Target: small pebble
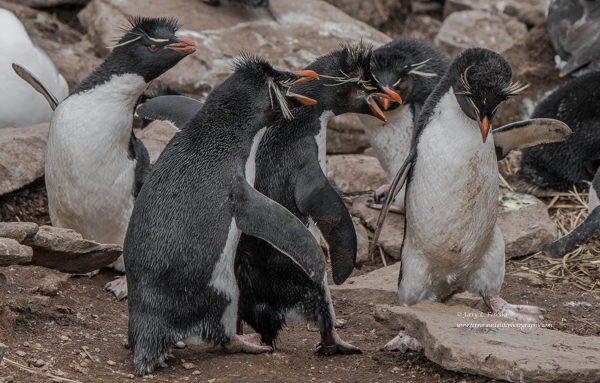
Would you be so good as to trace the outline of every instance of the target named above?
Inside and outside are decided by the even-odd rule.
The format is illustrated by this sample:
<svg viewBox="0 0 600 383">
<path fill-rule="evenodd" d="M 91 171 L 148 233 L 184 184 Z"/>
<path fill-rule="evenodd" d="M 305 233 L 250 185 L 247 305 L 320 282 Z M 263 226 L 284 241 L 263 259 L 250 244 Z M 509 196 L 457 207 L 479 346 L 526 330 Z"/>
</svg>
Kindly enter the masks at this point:
<svg viewBox="0 0 600 383">
<path fill-rule="evenodd" d="M 196 370 L 191 374 L 194 375 L 199 375 L 202 373 L 200 371 Z"/>
<path fill-rule="evenodd" d="M 183 363 L 182 365 L 184 369 L 188 370 L 192 369 L 196 367 L 193 363 Z"/>
<path fill-rule="evenodd" d="M 23 357 L 27 354 L 25 352 L 18 350 L 20 351 L 16 351 L 16 354 L 19 356 Z"/>
<path fill-rule="evenodd" d="M 111 360 L 108 360 L 106 363 L 111 366 L 117 365 L 115 364 L 117 363 Z"/>
<path fill-rule="evenodd" d="M 40 359 L 36 360 L 31 363 L 36 367 L 41 367 L 45 365 L 47 363 L 44 360 Z"/>
<path fill-rule="evenodd" d="M 132 379 L 136 378 L 134 377 L 136 376 L 132 374 L 128 374 L 127 377 L 127 378 Z"/>
<path fill-rule="evenodd" d="M 68 341 L 69 339 L 69 337 L 62 335 L 64 336 L 60 336 L 60 340 L 63 341 Z"/>
</svg>

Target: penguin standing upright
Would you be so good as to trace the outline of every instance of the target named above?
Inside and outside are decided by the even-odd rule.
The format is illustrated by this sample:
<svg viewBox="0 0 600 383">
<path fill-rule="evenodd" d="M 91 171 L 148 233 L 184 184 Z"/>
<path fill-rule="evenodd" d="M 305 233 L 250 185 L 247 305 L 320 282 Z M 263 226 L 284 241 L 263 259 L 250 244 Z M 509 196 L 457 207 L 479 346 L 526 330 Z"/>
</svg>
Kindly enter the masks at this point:
<svg viewBox="0 0 600 383">
<path fill-rule="evenodd" d="M 235 252 L 241 232 L 264 239 L 293 259 L 298 272 L 305 272 L 313 282 L 321 281 L 324 270 L 324 261 L 319 244 L 301 222 L 287 210 L 253 189 L 256 149 L 268 126 L 281 116 L 292 118 L 287 101 L 296 105 L 315 101 L 287 91 L 290 85 L 318 77 L 313 71 L 301 71 L 296 74 L 277 71 L 267 62 L 261 59 L 244 56 L 236 61 L 234 74 L 211 92 L 202 108 L 170 141 L 152 169 L 141 190 L 132 213 L 124 246 L 124 257 L 128 275 L 129 341 L 137 374 L 149 373 L 164 361 L 173 346 L 180 341 L 191 343 L 198 341 L 221 343 L 228 352 L 265 352 L 270 349 L 259 345 L 255 336 L 236 336 L 237 307 L 239 294 L 233 269 Z"/>
<path fill-rule="evenodd" d="M 370 114 L 384 120 L 383 114 L 375 102 L 376 96 L 402 101 L 396 93 L 379 85 L 370 72 L 371 48 L 360 44 L 345 46 L 318 59 L 306 68 L 319 74 L 321 80 L 294 86 L 294 90 L 317 101 L 316 105 L 294 109 L 294 120 L 281 120 L 266 133 L 257 150 L 255 189 L 287 208 L 309 228 L 317 240 L 324 239 L 331 262 L 334 282 L 339 285 L 351 274 L 356 260 L 357 240 L 354 225 L 343 201 L 325 176 L 326 132 L 328 122 L 333 116 L 349 112 Z M 274 347 L 278 335 L 288 318 L 313 322 L 320 329 L 321 339 L 316 352 L 326 354 L 341 353 L 360 353 L 359 349 L 341 340 L 334 327 L 335 315 L 325 272 L 317 283 L 298 271 L 294 264 L 283 254 L 260 239 L 243 234 L 237 249 L 235 271 L 240 293 L 238 316 L 260 334 L 264 343 Z"/>
<path fill-rule="evenodd" d="M 123 244 L 128 222 L 136 196 L 150 168 L 150 161 L 148 153 L 142 142 L 134 134 L 132 128 L 134 106 L 139 97 L 151 81 L 175 65 L 182 59 L 195 51 L 194 41 L 176 38 L 175 33 L 179 27 L 176 19 L 131 17 L 128 22 L 132 25 L 104 61 L 74 89 L 71 95 L 57 106 L 51 121 L 46 154 L 45 175 L 50 217 L 54 226 L 72 229 L 80 233 L 85 238 L 108 244 Z M 120 299 L 127 294 L 125 279 L 120 279 L 106 286 Z M 115 270 L 125 271 L 121 257 L 114 265 Z"/>
<path fill-rule="evenodd" d="M 45 99 L 16 75 L 11 67 L 14 62 L 26 68 L 47 87 L 60 102 L 68 95 L 68 86 L 66 81 L 59 71 L 55 64 L 45 52 L 31 41 L 23 25 L 15 15 L 6 9 L 0 8 L 0 60 L 0 128 L 28 126 L 43 122 L 51 121 L 52 111 Z"/>
<path fill-rule="evenodd" d="M 371 70 L 375 78 L 383 85 L 397 92 L 403 100 L 402 104 L 392 103 L 386 100 L 379 102 L 383 108 L 387 121 L 382 121 L 367 115 L 357 115 L 362 123 L 368 139 L 390 183 L 409 153 L 413 130 L 420 112 L 426 100 L 450 65 L 450 60 L 430 44 L 414 38 L 407 37 L 394 40 L 374 50 L 371 61 Z M 381 203 L 389 188 L 389 184 L 381 186 L 375 193 L 375 201 L 371 207 L 381 208 Z M 403 212 L 404 198 L 404 190 L 401 190 L 390 210 L 396 212 Z"/>
<path fill-rule="evenodd" d="M 553 191 L 565 192 L 571 190 L 574 186 L 579 190 L 587 190 L 588 186 L 600 164 L 600 111 L 598 107 L 600 100 L 600 72 L 592 72 L 569 81 L 557 89 L 541 101 L 532 113 L 532 118 L 553 118 L 564 122 L 573 130 L 573 134 L 563 142 L 551 143 L 525 149 L 522 152 L 520 168 L 517 172 L 517 187 L 520 192 L 541 196 Z"/>
<path fill-rule="evenodd" d="M 401 266 L 398 289 L 400 305 L 410 306 L 424 299 L 443 301 L 458 292 L 465 291 L 480 294 L 493 313 L 526 323 L 535 323 L 544 311 L 536 307 L 511 305 L 499 297 L 505 266 L 504 241 L 496 223 L 498 204 L 498 173 L 497 160 L 516 147 L 563 139 L 571 132 L 565 124 L 554 120 L 532 120 L 506 125 L 490 135 L 491 121 L 499 105 L 505 100 L 518 94 L 524 87 L 517 83 L 511 83 L 512 72 L 510 66 L 498 53 L 482 48 L 470 48 L 455 58 L 448 70 L 426 102 L 419 117 L 409 156 L 394 179 L 380 215 L 371 246 L 373 252 L 391 202 L 406 180 L 405 219 L 405 231 L 401 251 Z M 403 331 L 385 346 L 386 350 L 420 349 L 420 343 Z"/>
</svg>

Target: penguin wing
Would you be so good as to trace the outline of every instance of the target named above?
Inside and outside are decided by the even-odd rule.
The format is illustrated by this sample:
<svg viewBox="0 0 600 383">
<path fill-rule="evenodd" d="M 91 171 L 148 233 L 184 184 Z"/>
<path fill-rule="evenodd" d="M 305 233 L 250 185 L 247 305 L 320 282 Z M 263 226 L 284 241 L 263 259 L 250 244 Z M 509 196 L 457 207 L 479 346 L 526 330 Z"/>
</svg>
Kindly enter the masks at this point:
<svg viewBox="0 0 600 383">
<path fill-rule="evenodd" d="M 571 129 L 563 122 L 553 119 L 539 118 L 517 122 L 505 125 L 492 131 L 496 150 L 497 159 L 501 160 L 512 150 L 533 146 L 544 143 L 556 142 L 565 140 L 571 133 Z"/>
<path fill-rule="evenodd" d="M 325 270 L 325 264 L 323 254 L 319 244 L 310 232 L 299 219 L 281 205 L 260 193 L 244 181 L 240 188 L 233 213 L 238 227 L 243 233 L 265 240 L 303 269 L 306 274 L 316 283 L 321 283 Z"/>
<path fill-rule="evenodd" d="M 390 206 L 406 181 L 407 177 L 412 166 L 412 163 L 416 155 L 414 137 L 413 139 L 413 147 L 410 152 L 404 163 L 396 175 L 390 186 L 389 192 L 384 201 L 382 207 L 377 223 L 375 231 L 369 249 L 369 257 L 372 257 L 375 248 L 379 237 L 382 231 L 384 222 L 390 207 Z"/>
<path fill-rule="evenodd" d="M 544 255 L 554 258 L 561 258 L 568 253 L 574 250 L 579 246 L 583 244 L 600 231 L 600 206 L 594 209 L 583 222 L 567 235 L 552 243 L 544 246 L 543 251 Z"/>
<path fill-rule="evenodd" d="M 328 250 L 331 262 L 333 279 L 336 284 L 341 284 L 348 278 L 354 269 L 357 253 L 357 237 L 352 219 L 342 199 L 323 173 L 318 161 L 313 161 L 305 165 L 297 175 L 295 186 L 294 195 L 297 207 L 304 215 L 309 216 L 319 230 Z"/>
<path fill-rule="evenodd" d="M 129 157 L 137 161 L 134 174 L 134 189 L 133 193 L 135 199 L 136 198 L 151 169 L 151 163 L 148 151 L 140 138 L 136 137 L 132 129 L 129 147 Z"/>
<path fill-rule="evenodd" d="M 139 117 L 151 120 L 155 120 L 167 122 L 173 125 L 179 130 L 198 113 L 202 109 L 203 103 L 192 98 L 180 95 L 176 96 L 172 95 L 167 96 L 161 96 L 150 99 L 137 108 L 136 113 Z"/>
<path fill-rule="evenodd" d="M 23 67 L 13 62 L 12 66 L 13 70 L 24 80 L 28 83 L 37 91 L 44 96 L 50 105 L 50 106 L 54 111 L 59 103 L 57 98 L 36 78 L 33 74 Z"/>
</svg>

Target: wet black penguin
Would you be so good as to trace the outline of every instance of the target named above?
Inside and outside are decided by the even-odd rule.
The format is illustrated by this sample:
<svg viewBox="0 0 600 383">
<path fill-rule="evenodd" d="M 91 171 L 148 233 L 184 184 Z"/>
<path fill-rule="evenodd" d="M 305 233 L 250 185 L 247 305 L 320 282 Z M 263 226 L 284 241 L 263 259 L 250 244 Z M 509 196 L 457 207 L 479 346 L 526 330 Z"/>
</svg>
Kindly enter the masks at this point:
<svg viewBox="0 0 600 383">
<path fill-rule="evenodd" d="M 366 115 L 359 115 L 369 141 L 390 183 L 409 153 L 413 130 L 420 112 L 426 100 L 450 65 L 450 60 L 430 44 L 414 38 L 407 37 L 394 40 L 374 50 L 371 61 L 371 70 L 374 76 L 382 85 L 391 89 L 399 94 L 402 99 L 402 104 L 391 103 L 387 100 L 378 101 L 384 111 L 387 121 L 382 121 Z M 381 186 L 375 193 L 374 208 L 381 208 L 381 203 L 389 188 L 389 184 Z M 401 190 L 391 208 L 395 212 L 403 212 L 404 198 L 404 190 Z"/>
<path fill-rule="evenodd" d="M 277 21 L 277 16 L 272 10 L 270 6 L 270 0 L 227 0 L 228 3 L 242 4 L 250 8 L 263 8 L 269 15 L 273 20 Z M 201 0 L 210 5 L 215 6 L 219 6 L 221 0 Z"/>
<path fill-rule="evenodd" d="M 141 141 L 134 134 L 132 128 L 134 107 L 138 99 L 150 82 L 174 66 L 182 59 L 195 51 L 196 45 L 192 40 L 178 38 L 174 33 L 181 27 L 175 18 L 153 18 L 129 17 L 130 28 L 102 63 L 77 86 L 68 98 L 58 104 L 51 95 L 45 95 L 55 110 L 51 122 L 46 153 L 45 178 L 48 195 L 50 217 L 54 226 L 72 229 L 80 233 L 83 237 L 102 243 L 122 245 L 136 196 L 150 168 L 149 154 Z M 120 299 L 127 294 L 126 279 L 120 278 L 106 286 Z M 117 271 L 124 271 L 122 257 L 112 265 Z"/>
<path fill-rule="evenodd" d="M 241 232 L 263 238 L 291 257 L 298 266 L 298 272 L 305 272 L 312 278 L 320 281 L 324 268 L 322 251 L 312 235 L 296 217 L 280 205 L 253 189 L 256 149 L 267 127 L 282 115 L 291 118 L 286 100 L 304 102 L 308 100 L 286 91 L 291 85 L 307 79 L 292 73 L 277 71 L 265 60 L 243 56 L 236 61 L 234 74 L 211 92 L 202 108 L 170 141 L 149 174 L 139 194 L 131 216 L 124 247 L 124 257 L 128 275 L 129 337 L 136 374 L 146 374 L 162 363 L 176 343 L 183 340 L 187 343 L 198 341 L 221 343 L 228 351 L 265 352 L 268 348 L 260 346 L 256 338 L 236 336 L 236 320 L 238 293 L 233 267 L 236 246 Z M 301 76 L 319 77 L 313 72 L 302 71 Z"/>
<path fill-rule="evenodd" d="M 424 105 L 417 124 L 410 154 L 391 185 L 391 191 L 385 201 L 371 246 L 371 252 L 376 245 L 390 203 L 406 180 L 405 230 L 401 253 L 401 266 L 398 291 L 401 305 L 410 306 L 424 299 L 443 301 L 458 292 L 465 291 L 480 294 L 493 312 L 521 322 L 534 323 L 543 311 L 537 307 L 510 305 L 499 297 L 505 267 L 504 241 L 496 223 L 498 204 L 498 173 L 497 160 L 514 148 L 538 143 L 564 139 L 570 131 L 565 124 L 554 120 L 532 120 L 506 125 L 490 135 L 491 121 L 499 105 L 523 89 L 519 83 L 511 83 L 512 72 L 509 65 L 498 53 L 482 48 L 471 48 L 456 57 L 448 70 Z M 419 342 L 403 332 L 387 344 L 385 349 L 420 349 Z"/>
<path fill-rule="evenodd" d="M 320 80 L 294 86 L 293 90 L 316 100 L 318 104 L 293 110 L 294 120 L 281 120 L 265 134 L 257 151 L 255 189 L 288 209 L 309 228 L 317 240 L 322 237 L 327 246 L 335 284 L 342 284 L 353 270 L 356 258 L 357 242 L 354 225 L 344 202 L 325 176 L 325 137 L 328 122 L 333 116 L 351 112 L 369 114 L 384 120 L 383 115 L 374 100 L 377 95 L 397 101 L 401 99 L 392 91 L 387 92 L 375 80 L 370 71 L 371 48 L 360 44 L 345 46 L 318 59 L 306 68 L 319 74 Z M 238 245 L 235 267 L 236 277 L 240 292 L 238 316 L 260 334 L 264 343 L 274 347 L 279 333 L 289 318 L 314 323 L 321 333 L 321 341 L 317 348 L 317 353 L 359 353 L 359 349 L 341 340 L 334 327 L 335 315 L 325 272 L 317 283 L 299 271 L 296 266 L 284 255 L 263 240 L 243 234 Z"/>
<path fill-rule="evenodd" d="M 519 191 L 539 196 L 555 191 L 564 192 L 571 190 L 575 186 L 579 191 L 587 190 L 600 164 L 600 111 L 598 107 L 600 100 L 600 72 L 592 72 L 577 78 L 573 79 L 561 86 L 541 101 L 532 114 L 532 118 L 553 118 L 564 122 L 573 130 L 573 134 L 565 141 L 541 145 L 523 150 L 520 167 L 517 173 L 517 187 Z"/>
</svg>

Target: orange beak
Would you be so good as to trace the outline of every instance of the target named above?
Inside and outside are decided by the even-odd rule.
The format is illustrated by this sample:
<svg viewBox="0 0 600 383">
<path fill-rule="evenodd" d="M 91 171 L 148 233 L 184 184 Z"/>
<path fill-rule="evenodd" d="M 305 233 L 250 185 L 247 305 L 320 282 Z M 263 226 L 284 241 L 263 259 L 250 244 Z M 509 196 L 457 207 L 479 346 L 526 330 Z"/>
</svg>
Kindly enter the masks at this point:
<svg viewBox="0 0 600 383">
<path fill-rule="evenodd" d="M 196 46 L 195 42 L 189 39 L 183 38 L 179 38 L 180 43 L 175 43 L 168 45 L 169 48 L 183 54 L 188 55 L 195 52 L 196 50 Z"/>
<path fill-rule="evenodd" d="M 387 123 L 387 119 L 377 104 L 373 99 L 371 95 L 367 98 L 367 102 L 374 116 L 379 119 Z"/>
<path fill-rule="evenodd" d="M 317 104 L 317 101 L 308 97 L 295 93 L 289 91 L 285 94 L 288 95 L 286 96 L 293 97 L 298 100 L 301 104 L 306 106 L 311 105 Z"/>
<path fill-rule="evenodd" d="M 388 110 L 390 104 L 390 100 L 386 99 L 381 99 L 383 100 L 383 104 L 384 110 Z"/>
<path fill-rule="evenodd" d="M 480 121 L 478 116 L 478 122 L 481 132 L 484 144 L 486 142 L 489 131 L 491 127 L 491 125 L 487 117 L 488 116 L 484 117 L 483 121 Z"/>
<path fill-rule="evenodd" d="M 301 78 L 292 83 L 292 85 L 296 85 L 305 82 L 315 79 L 319 80 L 319 77 L 317 73 L 311 70 L 302 70 L 294 73 Z"/>
<path fill-rule="evenodd" d="M 383 105 L 385 110 L 388 110 L 390 102 L 390 101 L 394 101 L 399 103 L 402 104 L 402 100 L 400 96 L 394 91 L 392 90 L 388 87 L 384 87 L 384 91 L 385 90 L 387 94 L 381 93 L 373 94 L 376 96 L 380 97 L 383 101 Z"/>
</svg>

